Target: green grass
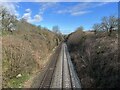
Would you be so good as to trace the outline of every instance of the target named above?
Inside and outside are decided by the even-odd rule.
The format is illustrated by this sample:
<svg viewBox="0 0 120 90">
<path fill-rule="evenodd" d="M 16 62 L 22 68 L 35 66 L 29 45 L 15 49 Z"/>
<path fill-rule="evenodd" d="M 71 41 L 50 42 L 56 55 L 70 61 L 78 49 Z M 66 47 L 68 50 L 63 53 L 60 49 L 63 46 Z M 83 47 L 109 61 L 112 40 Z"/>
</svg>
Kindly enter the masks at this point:
<svg viewBox="0 0 120 90">
<path fill-rule="evenodd" d="M 10 88 L 19 88 L 23 87 L 24 82 L 30 78 L 30 75 L 28 74 L 22 74 L 22 76 L 18 78 L 14 78 L 9 80 L 8 85 Z"/>
<path fill-rule="evenodd" d="M 1 32 L 0 30 L 0 37 L 1 35 L 4 36 L 10 34 L 10 32 L 6 30 L 2 30 Z"/>
<path fill-rule="evenodd" d="M 4 70 L 2 71 L 7 71 L 9 67 L 10 64 L 8 60 L 4 59 L 2 63 L 2 67 Z"/>
<path fill-rule="evenodd" d="M 0 36 L 2 36 L 2 31 L 0 29 Z"/>
</svg>

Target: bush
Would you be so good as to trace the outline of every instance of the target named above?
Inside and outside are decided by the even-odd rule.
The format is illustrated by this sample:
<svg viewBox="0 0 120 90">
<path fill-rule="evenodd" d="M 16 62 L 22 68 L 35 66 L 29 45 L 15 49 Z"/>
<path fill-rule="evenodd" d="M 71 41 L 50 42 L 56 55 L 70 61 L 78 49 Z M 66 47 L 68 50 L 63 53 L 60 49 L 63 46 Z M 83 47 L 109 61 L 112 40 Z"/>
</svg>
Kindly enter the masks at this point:
<svg viewBox="0 0 120 90">
<path fill-rule="evenodd" d="M 119 77 L 120 73 L 120 69 L 119 65 L 120 61 L 118 59 L 118 52 L 119 54 L 118 47 L 118 38 L 116 35 L 119 33 L 115 32 L 110 37 L 106 35 L 108 33 L 100 32 L 95 35 L 96 34 L 91 34 L 87 32 L 83 33 L 79 33 L 75 32 L 71 34 L 68 39 L 67 42 L 71 57 L 74 64 L 75 68 L 77 71 L 79 77 L 81 81 L 82 87 L 85 88 L 93 88 L 91 87 L 98 88 L 116 88 L 120 87 L 119 84 L 120 80 Z"/>
</svg>

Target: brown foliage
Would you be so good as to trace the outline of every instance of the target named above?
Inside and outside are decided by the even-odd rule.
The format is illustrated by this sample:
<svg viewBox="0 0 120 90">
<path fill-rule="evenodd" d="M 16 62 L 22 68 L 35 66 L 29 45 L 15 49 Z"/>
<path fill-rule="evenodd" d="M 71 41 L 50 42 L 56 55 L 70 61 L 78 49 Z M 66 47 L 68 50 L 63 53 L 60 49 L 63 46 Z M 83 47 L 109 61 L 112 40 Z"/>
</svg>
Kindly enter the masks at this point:
<svg viewBox="0 0 120 90">
<path fill-rule="evenodd" d="M 2 44 L 3 46 L 2 50 L 3 58 L 2 57 L 3 65 L 3 87 L 8 87 L 8 84 L 11 79 L 16 78 L 17 75 L 20 74 L 26 74 L 26 73 L 31 75 L 33 72 L 37 72 L 37 71 L 41 70 L 41 69 L 46 63 L 44 62 L 47 62 L 47 59 L 50 53 L 52 53 L 53 48 L 55 48 L 59 42 L 59 37 L 55 36 L 56 35 L 47 29 L 43 28 L 40 29 L 35 26 L 30 24 L 26 22 L 21 22 L 20 20 L 17 24 L 17 30 L 12 32 L 12 33 L 5 31 L 4 32 L 4 33 L 7 32 L 6 34 L 3 34 L 3 40 Z"/>
<path fill-rule="evenodd" d="M 73 62 L 76 70 L 77 70 L 78 75 L 81 81 L 82 87 L 85 88 L 92 88 L 90 87 L 99 88 L 97 87 L 104 88 L 116 88 L 120 87 L 119 85 L 120 79 L 119 77 L 120 73 L 120 68 L 119 66 L 120 62 L 118 59 L 118 36 L 117 38 L 118 33 L 115 31 L 116 32 L 112 33 L 110 37 L 106 35 L 108 34 L 103 32 L 99 33 L 95 34 L 97 35 L 91 34 L 84 34 L 84 38 L 82 37 L 81 36 L 80 32 L 77 38 L 76 35 L 77 34 L 72 33 L 74 34 L 70 35 L 67 41 L 67 42 L 71 56 Z M 76 44 L 73 43 L 77 42 L 76 43 Z"/>
</svg>

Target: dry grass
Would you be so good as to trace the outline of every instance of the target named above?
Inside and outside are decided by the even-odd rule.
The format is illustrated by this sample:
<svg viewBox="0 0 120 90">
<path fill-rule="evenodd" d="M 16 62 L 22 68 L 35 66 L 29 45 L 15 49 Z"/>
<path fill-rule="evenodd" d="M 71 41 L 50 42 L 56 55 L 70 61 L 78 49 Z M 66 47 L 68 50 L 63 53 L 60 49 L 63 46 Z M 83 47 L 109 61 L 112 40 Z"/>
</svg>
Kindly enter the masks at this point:
<svg viewBox="0 0 120 90">
<path fill-rule="evenodd" d="M 2 41 L 3 48 L 2 49 L 2 53 L 3 59 L 2 57 L 3 67 L 3 87 L 14 87 L 19 88 L 17 87 L 22 87 L 24 82 L 29 79 L 30 76 L 32 76 L 32 74 L 40 70 L 46 64 L 48 56 L 57 45 L 59 41 L 59 38 L 53 33 L 47 29 L 44 28 L 40 29 L 37 27 L 25 22 L 24 23 L 18 22 L 17 26 L 17 30 L 12 32 L 12 33 L 7 31 L 3 31 L 3 37 L 2 35 L 3 40 Z M 19 78 L 17 78 L 17 74 L 18 76 L 19 74 L 23 75 Z"/>
</svg>

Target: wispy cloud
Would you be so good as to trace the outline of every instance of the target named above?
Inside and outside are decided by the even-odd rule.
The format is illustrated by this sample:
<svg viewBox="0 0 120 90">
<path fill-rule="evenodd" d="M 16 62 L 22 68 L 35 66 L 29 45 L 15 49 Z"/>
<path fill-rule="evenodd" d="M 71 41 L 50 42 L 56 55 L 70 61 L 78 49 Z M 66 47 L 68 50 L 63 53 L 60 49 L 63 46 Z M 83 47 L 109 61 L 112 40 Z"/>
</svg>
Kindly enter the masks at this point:
<svg viewBox="0 0 120 90">
<path fill-rule="evenodd" d="M 81 15 L 92 12 L 90 11 L 81 11 L 79 12 L 72 12 L 71 15 L 78 16 L 76 15 Z"/>
<path fill-rule="evenodd" d="M 30 8 L 29 8 L 25 10 L 26 12 L 31 13 L 32 12 Z"/>
<path fill-rule="evenodd" d="M 41 4 L 40 2 L 40 8 L 39 13 L 42 14 L 48 9 L 56 6 L 58 4 L 55 2 L 50 2 L 44 3 L 46 2 L 42 2 Z"/>
<path fill-rule="evenodd" d="M 83 0 L 85 1 L 81 0 L 0 0 L 0 2 L 119 2 L 119 0 Z"/>
<path fill-rule="evenodd" d="M 92 12 L 92 10 L 90 9 L 97 7 L 104 6 L 102 5 L 108 4 L 108 2 L 98 3 L 82 2 L 84 3 L 78 3 L 77 5 L 66 7 L 66 9 L 58 10 L 57 13 L 60 14 L 66 14 L 66 13 L 71 15 L 75 15 L 74 16 L 86 14 Z"/>
</svg>

